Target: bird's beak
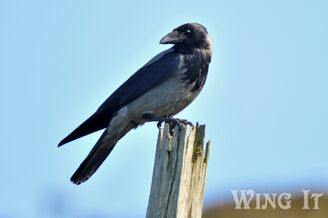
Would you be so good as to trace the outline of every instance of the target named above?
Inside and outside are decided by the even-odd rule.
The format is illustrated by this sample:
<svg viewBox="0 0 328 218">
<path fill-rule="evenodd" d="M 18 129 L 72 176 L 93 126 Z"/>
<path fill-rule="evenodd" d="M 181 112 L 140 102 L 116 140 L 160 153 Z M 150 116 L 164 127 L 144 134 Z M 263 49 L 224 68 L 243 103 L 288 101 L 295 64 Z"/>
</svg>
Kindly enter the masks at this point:
<svg viewBox="0 0 328 218">
<path fill-rule="evenodd" d="M 177 43 L 182 42 L 184 38 L 183 37 L 178 31 L 172 31 L 160 40 L 160 44 L 173 44 Z"/>
</svg>

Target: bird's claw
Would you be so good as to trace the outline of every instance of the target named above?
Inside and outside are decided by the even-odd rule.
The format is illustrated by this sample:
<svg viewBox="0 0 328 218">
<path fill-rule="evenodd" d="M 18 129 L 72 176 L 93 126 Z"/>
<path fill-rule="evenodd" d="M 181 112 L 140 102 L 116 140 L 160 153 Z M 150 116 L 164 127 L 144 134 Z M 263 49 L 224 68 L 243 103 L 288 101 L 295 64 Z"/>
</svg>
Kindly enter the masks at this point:
<svg viewBox="0 0 328 218">
<path fill-rule="evenodd" d="M 193 127 L 193 124 L 189 121 L 185 119 L 181 119 L 170 117 L 166 118 L 163 118 L 163 120 L 159 122 L 164 122 L 174 126 L 178 125 L 179 127 L 184 126 L 191 125 L 189 126 Z"/>
<path fill-rule="evenodd" d="M 173 128 L 174 130 L 175 126 L 177 126 L 182 127 L 180 126 L 185 126 L 190 125 L 188 126 L 194 127 L 194 125 L 192 123 L 185 119 L 181 119 L 170 117 L 165 117 L 167 118 L 163 118 L 163 120 L 158 122 L 157 125 L 158 128 L 160 128 L 162 124 L 162 122 L 168 123 L 169 125 L 170 136 L 171 135 L 173 135 Z"/>
<path fill-rule="evenodd" d="M 173 133 L 173 129 L 177 126 L 182 127 L 180 126 L 185 126 L 190 125 L 188 126 L 194 127 L 194 125 L 189 121 L 185 119 L 181 119 L 170 117 L 172 116 L 164 117 L 155 117 L 151 114 L 147 114 L 147 113 L 143 115 L 143 118 L 149 121 L 157 121 L 157 127 L 160 128 L 161 128 L 163 122 L 164 122 L 169 124 L 170 132 L 171 136 Z"/>
<path fill-rule="evenodd" d="M 159 128 L 161 128 L 162 124 L 163 121 L 158 121 L 157 126 Z"/>
<path fill-rule="evenodd" d="M 165 118 L 164 122 L 168 123 L 169 125 L 169 129 L 170 135 L 173 135 L 173 130 L 175 127 L 176 126 L 180 126 L 178 127 L 190 125 L 192 128 L 193 126 L 193 124 L 189 121 L 185 119 L 181 119 L 169 117 L 170 118 Z"/>
<path fill-rule="evenodd" d="M 179 120 L 180 124 L 181 127 L 181 124 L 185 126 L 190 125 L 188 126 L 194 127 L 193 123 L 185 119 L 176 119 Z"/>
</svg>

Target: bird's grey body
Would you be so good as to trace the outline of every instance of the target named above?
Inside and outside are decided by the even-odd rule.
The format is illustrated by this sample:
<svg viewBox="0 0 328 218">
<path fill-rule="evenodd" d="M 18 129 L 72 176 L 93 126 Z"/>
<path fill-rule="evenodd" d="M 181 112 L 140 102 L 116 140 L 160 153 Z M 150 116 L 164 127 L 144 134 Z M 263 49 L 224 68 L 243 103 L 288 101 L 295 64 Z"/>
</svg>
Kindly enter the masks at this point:
<svg viewBox="0 0 328 218">
<path fill-rule="evenodd" d="M 183 43 L 174 43 L 175 46 L 163 52 L 156 56 L 145 65 L 106 100 L 100 107 L 95 114 L 63 140 L 59 145 L 61 145 L 104 127 L 106 129 L 94 147 L 78 169 L 74 174 L 71 179 L 74 183 L 79 184 L 87 180 L 98 168 L 112 150 L 120 138 L 132 129 L 149 121 L 149 117 L 153 119 L 165 117 L 170 117 L 178 113 L 191 103 L 197 96 L 200 92 L 205 82 L 209 65 L 211 58 L 211 45 L 205 28 L 198 24 L 186 24 L 187 26 L 183 29 L 192 29 L 194 25 L 198 25 L 194 28 L 204 28 L 206 32 L 205 39 L 207 44 L 202 47 L 191 47 L 187 46 Z M 161 42 L 166 42 L 171 43 L 172 39 L 167 39 L 164 37 Z M 108 121 L 106 126 L 104 120 Z"/>
</svg>

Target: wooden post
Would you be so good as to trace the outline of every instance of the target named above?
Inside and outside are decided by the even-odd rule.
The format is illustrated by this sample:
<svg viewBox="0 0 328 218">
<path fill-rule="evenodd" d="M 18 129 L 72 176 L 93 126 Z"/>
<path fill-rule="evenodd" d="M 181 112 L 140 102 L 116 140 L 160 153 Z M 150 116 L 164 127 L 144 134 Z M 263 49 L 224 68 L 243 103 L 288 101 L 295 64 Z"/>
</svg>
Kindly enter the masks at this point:
<svg viewBox="0 0 328 218">
<path fill-rule="evenodd" d="M 205 132 L 205 125 L 197 125 L 194 127 L 175 127 L 173 131 L 173 137 L 169 133 L 169 128 L 167 124 L 159 131 L 152 182 L 146 218 L 200 218 L 202 214 L 204 189 L 207 165 L 208 161 L 210 142 L 207 141 L 205 153 L 203 147 Z"/>
</svg>

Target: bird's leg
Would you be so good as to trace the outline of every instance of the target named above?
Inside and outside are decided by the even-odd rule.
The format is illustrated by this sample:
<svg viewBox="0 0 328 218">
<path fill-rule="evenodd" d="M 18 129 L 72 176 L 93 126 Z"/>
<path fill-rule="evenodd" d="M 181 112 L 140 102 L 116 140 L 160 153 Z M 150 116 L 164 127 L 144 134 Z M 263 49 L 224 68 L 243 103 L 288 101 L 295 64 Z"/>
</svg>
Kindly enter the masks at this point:
<svg viewBox="0 0 328 218">
<path fill-rule="evenodd" d="M 193 127 L 193 124 L 185 119 L 182 119 L 174 118 L 171 116 L 159 117 L 155 117 L 154 114 L 149 113 L 145 113 L 144 115 L 143 113 L 143 118 L 150 122 L 154 121 L 156 122 L 157 120 L 157 127 L 160 128 L 162 123 L 164 122 L 169 124 L 170 128 L 170 132 L 172 136 L 173 132 L 173 130 L 176 125 L 177 125 L 180 127 L 184 125 L 184 126 L 189 125 Z"/>
<path fill-rule="evenodd" d="M 180 123 L 180 127 L 181 125 L 181 124 L 185 126 L 190 125 L 188 126 L 194 127 L 193 123 L 185 119 L 173 118 L 171 119 L 175 119 L 179 121 Z"/>
<path fill-rule="evenodd" d="M 158 118 L 153 115 L 155 114 L 149 113 L 145 113 L 142 115 L 143 119 L 144 119 L 149 122 L 157 121 L 158 122 L 157 125 L 158 128 L 161 128 L 161 124 L 165 121 L 161 118 Z"/>
<path fill-rule="evenodd" d="M 161 128 L 163 121 L 158 121 L 157 123 L 157 127 L 160 128 Z"/>
<path fill-rule="evenodd" d="M 190 125 L 188 126 L 194 127 L 194 125 L 192 124 L 193 123 L 185 119 L 173 118 L 171 114 L 170 116 L 167 117 L 167 121 L 165 122 L 170 122 L 168 123 L 172 122 L 179 126 L 185 126 Z"/>
<path fill-rule="evenodd" d="M 142 117 L 149 122 L 158 121 L 157 126 L 160 127 L 163 122 L 168 123 L 169 123 L 180 126 L 184 126 L 188 125 L 193 126 L 193 124 L 189 121 L 185 119 L 183 119 L 175 118 L 171 116 L 157 117 L 150 113 L 144 113 Z"/>
</svg>

